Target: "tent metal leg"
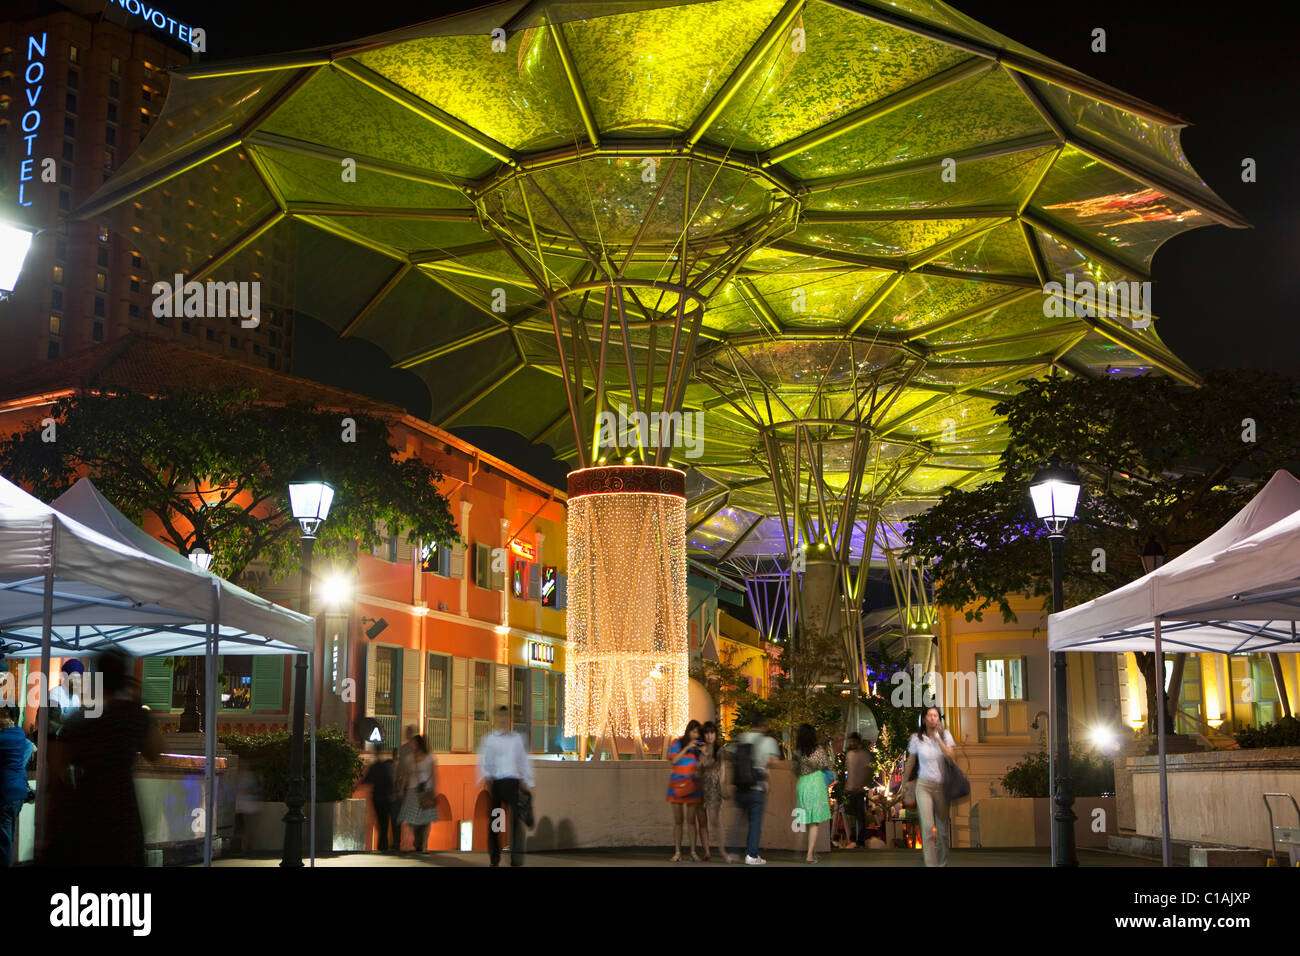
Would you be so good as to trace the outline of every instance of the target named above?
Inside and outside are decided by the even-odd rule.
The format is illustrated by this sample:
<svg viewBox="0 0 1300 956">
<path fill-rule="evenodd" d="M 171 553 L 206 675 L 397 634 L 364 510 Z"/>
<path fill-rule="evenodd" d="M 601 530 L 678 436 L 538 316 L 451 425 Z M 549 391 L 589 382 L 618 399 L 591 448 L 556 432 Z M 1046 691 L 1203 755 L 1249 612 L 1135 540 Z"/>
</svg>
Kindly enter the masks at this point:
<svg viewBox="0 0 1300 956">
<path fill-rule="evenodd" d="M 1162 866 L 1172 867 L 1172 857 L 1170 837 L 1166 753 L 1166 698 L 1164 684 L 1164 674 L 1161 629 L 1161 618 L 1156 616 L 1153 629 L 1157 693 L 1157 715 L 1159 786 L 1162 834 Z"/>
<path fill-rule="evenodd" d="M 217 731 L 215 697 L 216 671 L 216 643 L 213 625 L 209 625 L 205 651 L 204 716 L 203 724 L 205 752 L 204 791 L 204 867 L 210 867 L 212 862 L 213 832 L 216 824 L 215 813 L 215 740 Z"/>
<path fill-rule="evenodd" d="M 49 805 L 49 705 L 53 604 L 54 566 L 54 540 L 57 536 L 57 524 L 52 522 L 50 565 L 45 574 L 43 599 L 41 668 L 44 684 L 44 692 L 38 706 L 37 720 L 38 730 L 37 773 L 37 801 L 35 807 L 34 836 L 34 857 L 39 860 L 45 845 L 45 827 Z"/>
<path fill-rule="evenodd" d="M 310 866 L 315 867 L 316 853 L 317 791 L 316 716 L 320 708 L 316 699 L 315 688 L 314 659 L 314 651 L 308 658 L 308 688 L 313 700 L 313 705 L 308 717 L 310 756 L 310 782 L 308 804 L 310 811 L 309 837 L 310 843 Z"/>
</svg>

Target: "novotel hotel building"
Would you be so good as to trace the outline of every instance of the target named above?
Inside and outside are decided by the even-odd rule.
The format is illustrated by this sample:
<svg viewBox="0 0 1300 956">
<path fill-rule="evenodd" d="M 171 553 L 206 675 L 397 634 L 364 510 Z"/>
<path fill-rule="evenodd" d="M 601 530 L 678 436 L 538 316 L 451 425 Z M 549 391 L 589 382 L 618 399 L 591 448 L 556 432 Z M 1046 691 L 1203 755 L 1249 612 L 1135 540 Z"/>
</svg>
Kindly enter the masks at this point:
<svg viewBox="0 0 1300 956">
<path fill-rule="evenodd" d="M 173 12 L 149 0 L 8 0 L 0 24 L 0 214 L 40 229 L 13 297 L 0 303 L 0 376 L 66 356 L 132 332 L 149 334 L 275 370 L 291 368 L 292 313 L 278 305 L 290 280 L 286 256 L 267 246 L 265 268 L 242 279 L 261 282 L 261 322 L 256 328 L 243 328 L 237 319 L 154 316 L 151 266 L 134 250 L 130 235 L 118 235 L 91 223 L 65 223 L 66 215 L 89 199 L 158 124 L 169 86 L 168 71 L 194 62 L 195 25 L 176 20 Z M 208 231 L 183 199 L 163 194 L 153 208 L 137 208 L 138 228 L 164 230 L 182 240 L 188 230 Z"/>
</svg>

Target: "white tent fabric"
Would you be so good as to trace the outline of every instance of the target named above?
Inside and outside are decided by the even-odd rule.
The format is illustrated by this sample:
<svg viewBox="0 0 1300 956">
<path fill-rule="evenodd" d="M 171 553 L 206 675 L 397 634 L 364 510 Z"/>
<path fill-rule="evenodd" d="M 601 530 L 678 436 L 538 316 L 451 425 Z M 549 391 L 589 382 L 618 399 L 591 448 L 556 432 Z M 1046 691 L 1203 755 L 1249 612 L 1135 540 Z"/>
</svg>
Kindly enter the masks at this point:
<svg viewBox="0 0 1300 956">
<path fill-rule="evenodd" d="M 1052 652 L 1154 652 L 1160 660 L 1166 651 L 1226 653 L 1300 653 L 1296 623 L 1300 616 L 1300 480 L 1280 469 L 1248 505 L 1216 532 L 1191 549 L 1143 577 L 1094 600 L 1048 617 L 1049 647 Z M 1157 720 L 1163 863 L 1171 866 L 1165 735 L 1164 722 Z M 1164 681 L 1157 681 L 1157 713 L 1166 709 Z"/>
<path fill-rule="evenodd" d="M 134 526 L 84 478 L 59 500 L 60 508 L 51 508 L 0 476 L 0 647 L 8 657 L 41 657 L 47 679 L 51 656 L 80 656 L 115 647 L 134 656 L 207 656 L 205 695 L 208 702 L 207 727 L 215 724 L 216 655 L 306 653 L 314 648 L 314 619 L 260 598 L 192 565 Z M 208 734 L 204 819 L 214 820 L 213 776 L 215 736 Z M 43 796 L 47 778 L 46 747 L 38 752 L 38 789 Z M 205 864 L 211 861 L 211 827 L 205 832 Z M 38 724 L 43 739 L 49 731 L 44 707 Z M 314 724 L 312 740 L 312 788 L 315 774 Z"/>
<path fill-rule="evenodd" d="M 1162 638 L 1170 652 L 1246 653 L 1300 651 L 1295 623 L 1300 606 L 1300 481 L 1286 471 L 1277 471 L 1256 497 L 1222 528 L 1190 550 L 1143 577 L 1098 598 L 1049 617 L 1049 644 L 1051 651 L 1151 651 L 1155 618 L 1162 619 Z"/>
<path fill-rule="evenodd" d="M 295 653 L 313 649 L 313 619 L 276 605 L 191 566 L 183 556 L 165 557 L 158 552 L 170 550 L 127 522 L 85 479 L 61 498 L 59 510 L 46 505 L 0 477 L 0 636 L 10 657 L 35 657 L 41 655 L 44 577 L 52 568 L 54 578 L 50 649 L 58 656 L 86 655 L 111 644 L 134 656 L 203 655 L 207 625 L 214 621 L 218 599 L 221 605 L 220 653 Z"/>
</svg>

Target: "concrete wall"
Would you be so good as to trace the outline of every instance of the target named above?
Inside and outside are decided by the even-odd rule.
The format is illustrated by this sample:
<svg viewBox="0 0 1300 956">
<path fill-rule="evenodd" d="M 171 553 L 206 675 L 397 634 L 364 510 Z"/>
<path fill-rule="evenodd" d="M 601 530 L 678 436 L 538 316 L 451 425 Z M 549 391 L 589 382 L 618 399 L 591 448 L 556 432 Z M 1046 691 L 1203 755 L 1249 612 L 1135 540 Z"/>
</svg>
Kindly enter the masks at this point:
<svg viewBox="0 0 1300 956">
<path fill-rule="evenodd" d="M 1052 808 L 1049 798 L 999 797 L 977 800 L 970 813 L 970 845 L 984 847 L 1046 847 L 1051 845 Z M 1116 798 L 1080 797 L 1075 800 L 1073 808 L 1076 815 L 1075 832 L 1076 847 L 1107 848 L 1109 836 L 1117 833 Z"/>
<path fill-rule="evenodd" d="M 669 772 L 664 760 L 646 761 L 535 761 L 537 780 L 534 801 L 535 828 L 530 832 L 526 847 L 531 851 L 578 848 L 629 846 L 668 847 L 672 845 L 672 810 L 666 799 Z M 788 762 L 773 763 L 769 797 L 765 808 L 761 847 L 765 850 L 804 851 L 808 833 L 793 830 L 794 778 Z M 724 798 L 722 813 L 728 848 L 733 852 L 744 845 L 745 829 L 738 806 L 730 798 Z M 820 826 L 817 843 L 818 851 L 830 850 L 829 824 Z"/>
<path fill-rule="evenodd" d="M 1167 755 L 1170 834 L 1173 841 L 1197 842 L 1261 849 L 1270 848 L 1269 822 L 1262 794 L 1267 793 L 1289 793 L 1300 798 L 1300 747 L 1200 752 Z M 1154 756 L 1128 757 L 1128 767 L 1131 772 L 1136 830 L 1138 834 L 1158 837 L 1161 832 L 1159 796 L 1158 758 Z M 1297 822 L 1288 801 L 1273 801 L 1276 825 L 1295 826 Z"/>
</svg>

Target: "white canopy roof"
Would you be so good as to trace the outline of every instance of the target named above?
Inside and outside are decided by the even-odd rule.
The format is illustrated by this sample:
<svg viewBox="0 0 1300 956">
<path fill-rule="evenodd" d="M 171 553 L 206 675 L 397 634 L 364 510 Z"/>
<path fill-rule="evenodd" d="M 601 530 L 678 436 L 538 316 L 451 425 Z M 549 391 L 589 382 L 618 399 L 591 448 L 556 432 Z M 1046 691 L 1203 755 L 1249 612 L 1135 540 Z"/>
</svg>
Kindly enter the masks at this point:
<svg viewBox="0 0 1300 956">
<path fill-rule="evenodd" d="M 1300 616 L 1300 482 L 1287 471 L 1277 471 L 1251 502 L 1215 533 L 1190 550 L 1143 577 L 1094 600 L 1049 617 L 1049 645 L 1052 651 L 1154 651 L 1153 620 L 1160 617 L 1162 642 L 1167 652 L 1300 652 L 1296 623 Z"/>
<path fill-rule="evenodd" d="M 0 638 L 9 656 L 35 657 L 41 654 L 45 576 L 53 568 L 51 648 L 55 656 L 87 655 L 112 644 L 135 656 L 204 654 L 207 624 L 220 620 L 219 654 L 295 653 L 313 648 L 313 619 L 276 605 L 196 568 L 133 525 L 84 478 L 59 500 L 59 509 L 48 506 L 0 477 Z"/>
</svg>

